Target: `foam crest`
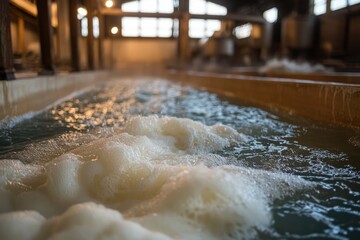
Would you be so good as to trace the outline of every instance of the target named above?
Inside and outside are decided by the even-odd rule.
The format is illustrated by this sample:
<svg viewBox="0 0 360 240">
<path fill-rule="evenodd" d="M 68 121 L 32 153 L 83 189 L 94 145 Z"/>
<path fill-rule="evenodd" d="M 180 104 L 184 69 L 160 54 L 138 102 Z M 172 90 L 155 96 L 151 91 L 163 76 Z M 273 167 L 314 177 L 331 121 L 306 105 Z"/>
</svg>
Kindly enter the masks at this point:
<svg viewBox="0 0 360 240">
<path fill-rule="evenodd" d="M 81 164 L 76 155 L 70 154 L 65 154 L 56 159 L 52 162 L 47 165 L 47 180 L 46 189 L 50 197 L 55 201 L 62 205 L 68 206 L 80 202 L 82 202 L 88 199 L 79 180 L 79 171 Z"/>
<path fill-rule="evenodd" d="M 24 164 L 17 160 L 0 161 L 0 200 L 1 212 L 5 213 L 0 218 L 5 227 L 18 217 L 17 213 L 26 216 L 20 223 L 20 227 L 29 231 L 29 239 L 161 239 L 229 239 L 250 238 L 256 236 L 256 230 L 268 227 L 271 222 L 271 203 L 274 199 L 284 197 L 297 191 L 312 186 L 307 182 L 294 176 L 226 165 L 227 159 L 212 153 L 235 144 L 241 144 L 242 137 L 235 129 L 219 124 L 210 127 L 188 119 L 150 116 L 133 118 L 121 129 L 109 137 L 96 138 L 91 142 L 76 147 L 46 163 L 40 161 L 36 164 Z M 0 234 L 15 238 L 19 234 L 1 227 Z"/>
<path fill-rule="evenodd" d="M 249 235 L 252 227 L 265 227 L 270 224 L 271 216 L 268 210 L 268 200 L 261 190 L 247 178 L 242 177 L 229 174 L 219 169 L 210 169 L 202 167 L 197 167 L 184 171 L 173 178 L 164 186 L 161 193 L 148 205 L 143 208 L 136 209 L 129 213 L 131 215 L 141 213 L 150 216 L 149 212 L 157 212 L 160 219 L 163 214 L 176 213 L 175 215 L 186 219 L 194 229 L 199 228 L 202 232 L 206 232 L 215 239 L 222 238 L 226 236 L 232 236 L 237 239 L 236 235 L 245 236 Z M 176 234 L 182 235 L 182 230 Z M 235 181 L 239 186 L 235 185 Z"/>
<path fill-rule="evenodd" d="M 165 235 L 147 230 L 137 223 L 125 220 L 119 212 L 93 203 L 82 203 L 74 206 L 70 208 L 63 214 L 61 216 L 55 217 L 46 222 L 43 227 L 41 233 L 41 238 L 44 239 L 119 239 L 129 240 L 134 239 L 171 239 Z"/>
<path fill-rule="evenodd" d="M 161 193 L 152 200 L 130 210 L 125 215 L 138 218 L 140 223 L 156 231 L 167 232 L 172 222 L 164 219 L 177 218 L 179 222 L 187 222 L 194 230 L 205 233 L 200 239 L 241 239 L 255 237 L 255 228 L 263 229 L 270 225 L 272 219 L 270 209 L 270 201 L 279 198 L 312 185 L 300 178 L 281 173 L 271 173 L 266 171 L 227 166 L 219 168 L 207 168 L 203 166 L 197 166 L 190 169 L 186 169 L 169 179 L 162 189 Z M 197 239 L 197 237 L 187 236 L 187 232 L 182 229 L 173 229 L 170 233 L 173 236 L 179 235 L 183 239 Z M 161 224 L 153 224 L 153 222 L 161 222 Z M 176 217 L 168 217 L 174 215 Z"/>
<path fill-rule="evenodd" d="M 21 239 L 26 240 L 37 239 L 40 233 L 41 228 L 44 222 L 45 222 L 45 218 L 38 213 L 33 211 L 24 211 L 22 212 L 17 212 L 2 214 L 0 216 L 0 239 L 13 240 L 17 240 Z"/>
<path fill-rule="evenodd" d="M 271 72 L 280 73 L 303 73 L 307 74 L 312 73 L 323 73 L 331 71 L 331 70 L 320 64 L 317 64 L 313 65 L 307 62 L 300 62 L 294 61 L 287 59 L 272 59 L 267 62 L 265 66 L 261 67 L 259 70 L 260 73 L 273 73 Z"/>
<path fill-rule="evenodd" d="M 207 153 L 223 149 L 224 148 L 230 146 L 231 143 L 239 142 L 241 139 L 240 134 L 233 129 L 229 127 L 219 124 L 209 127 L 193 120 L 167 117 L 160 118 L 156 116 L 151 116 L 149 117 L 138 117 L 133 119 L 125 126 L 124 130 L 130 134 L 139 136 L 146 136 L 155 139 L 162 139 L 165 141 L 169 139 L 169 137 L 176 142 L 174 142 L 176 148 L 191 153 Z"/>
</svg>

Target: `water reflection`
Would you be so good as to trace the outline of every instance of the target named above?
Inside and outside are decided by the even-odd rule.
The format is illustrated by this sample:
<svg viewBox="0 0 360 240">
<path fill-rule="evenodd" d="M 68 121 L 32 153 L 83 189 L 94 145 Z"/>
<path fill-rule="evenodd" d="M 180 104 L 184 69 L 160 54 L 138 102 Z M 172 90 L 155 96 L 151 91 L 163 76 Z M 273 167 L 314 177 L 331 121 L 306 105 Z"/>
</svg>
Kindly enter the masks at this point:
<svg viewBox="0 0 360 240">
<path fill-rule="evenodd" d="M 273 206 L 274 220 L 272 228 L 259 230 L 259 237 L 264 239 L 273 238 L 312 238 L 355 239 L 360 237 L 360 188 L 359 165 L 360 154 L 359 147 L 359 134 L 349 130 L 323 127 L 291 118 L 283 118 L 260 109 L 245 105 L 239 106 L 221 99 L 213 94 L 161 81 L 148 82 L 116 81 L 101 86 L 88 93 L 69 100 L 30 120 L 26 120 L 12 128 L 1 129 L 0 144 L 0 158 L 18 158 L 28 163 L 30 153 L 37 159 L 49 159 L 94 139 L 111 135 L 132 116 L 156 114 L 190 118 L 211 125 L 219 122 L 233 127 L 245 135 L 247 140 L 243 144 L 217 153 L 228 158 L 228 163 L 247 167 L 294 174 L 316 183 L 316 188 L 309 194 L 299 194 L 289 198 L 276 201 Z"/>
</svg>

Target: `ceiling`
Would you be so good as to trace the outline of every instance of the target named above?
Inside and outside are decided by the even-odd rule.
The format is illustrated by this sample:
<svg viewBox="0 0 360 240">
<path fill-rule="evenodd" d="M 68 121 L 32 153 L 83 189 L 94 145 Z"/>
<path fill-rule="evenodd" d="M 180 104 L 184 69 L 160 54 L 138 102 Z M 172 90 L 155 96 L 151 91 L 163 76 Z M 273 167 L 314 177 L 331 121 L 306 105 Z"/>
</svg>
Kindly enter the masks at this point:
<svg viewBox="0 0 360 240">
<path fill-rule="evenodd" d="M 227 7 L 230 12 L 236 12 L 243 9 L 245 10 L 248 9 L 259 9 L 264 10 L 261 8 L 266 8 L 269 6 L 273 6 L 274 4 L 274 2 L 278 2 L 279 1 L 271 0 L 210 0 L 210 1 Z"/>
<path fill-rule="evenodd" d="M 284 8 L 289 9 L 293 9 L 297 5 L 301 5 L 306 6 L 309 2 L 309 0 L 208 0 L 208 1 L 227 7 L 229 13 L 238 13 L 250 15 L 255 15 L 262 14 L 262 12 L 272 7 L 278 7 L 279 9 Z M 119 8 L 122 3 L 126 2 L 135 1 L 133 0 L 113 0 L 115 7 Z M 106 0 L 92 0 L 99 3 Z M 85 3 L 86 0 L 78 0 L 82 3 Z M 176 6 L 179 0 L 174 0 Z"/>
<path fill-rule="evenodd" d="M 274 2 L 280 2 L 282 1 L 268 0 L 207 0 L 209 1 L 227 7 L 230 12 L 235 12 L 240 8 L 245 8 L 252 7 L 259 8 L 269 5 L 274 5 Z M 122 2 L 127 2 L 132 1 L 134 0 L 113 0 L 115 4 L 115 6 L 120 6 Z M 173 1 L 177 2 L 180 0 L 175 0 Z M 290 1 L 288 0 L 282 0 L 283 1 Z M 81 0 L 79 1 L 83 1 L 85 0 Z"/>
</svg>

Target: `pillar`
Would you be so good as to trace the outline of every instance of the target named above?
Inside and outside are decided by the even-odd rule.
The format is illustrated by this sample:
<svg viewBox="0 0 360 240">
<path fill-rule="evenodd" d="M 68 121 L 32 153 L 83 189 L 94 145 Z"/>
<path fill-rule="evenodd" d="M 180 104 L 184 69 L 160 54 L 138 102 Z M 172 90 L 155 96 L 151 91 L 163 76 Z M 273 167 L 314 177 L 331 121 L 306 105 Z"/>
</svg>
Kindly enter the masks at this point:
<svg viewBox="0 0 360 240">
<path fill-rule="evenodd" d="M 24 34 L 25 28 L 24 23 L 24 19 L 23 17 L 19 17 L 18 20 L 18 50 L 21 55 L 24 54 L 25 50 L 25 43 Z"/>
<path fill-rule="evenodd" d="M 71 45 L 70 28 L 72 27 L 70 24 L 69 9 L 69 5 L 70 5 L 69 1 L 59 0 L 57 2 L 58 27 L 57 33 L 58 31 L 57 37 L 59 44 L 59 50 L 60 50 L 58 55 L 59 59 L 59 61 L 64 67 L 68 68 L 71 63 Z M 71 1 L 76 3 L 78 1 Z"/>
<path fill-rule="evenodd" d="M 52 39 L 53 33 L 51 23 L 51 0 L 44 0 L 40 1 L 36 1 L 38 16 L 38 20 L 40 40 L 41 55 L 41 59 L 42 69 L 39 74 L 42 75 L 52 75 L 55 73 L 54 64 L 53 66 L 54 52 Z"/>
<path fill-rule="evenodd" d="M 70 33 L 71 53 L 71 70 L 75 72 L 80 70 L 80 65 L 79 44 L 79 40 L 78 42 L 79 36 L 79 23 L 77 17 L 78 2 L 73 0 L 68 0 L 69 2 L 68 6 L 69 8 L 69 13 Z"/>
<path fill-rule="evenodd" d="M 103 45 L 105 37 L 105 25 L 104 20 L 105 20 L 103 15 L 102 15 L 100 11 L 99 12 L 99 17 L 98 15 L 99 21 L 99 31 L 98 48 L 99 62 L 99 66 L 102 70 L 105 66 L 104 61 L 104 50 Z"/>
<path fill-rule="evenodd" d="M 185 66 L 189 59 L 190 55 L 190 46 L 189 41 L 190 43 L 189 34 L 189 22 L 190 18 L 189 9 L 189 0 L 179 0 L 179 10 L 180 14 L 179 21 L 179 26 L 178 47 L 178 52 L 179 62 L 182 67 Z"/>
<path fill-rule="evenodd" d="M 0 3 L 0 80 L 10 80 L 14 79 L 13 66 L 13 56 L 11 39 L 10 26 L 9 5 L 9 1 L 5 0 L 1 0 Z"/>
<path fill-rule="evenodd" d="M 93 46 L 94 46 L 93 27 L 93 11 L 92 0 L 86 0 L 86 4 L 88 23 L 88 28 L 87 45 L 87 49 L 88 65 L 88 69 L 90 70 L 94 70 L 94 50 Z"/>
</svg>

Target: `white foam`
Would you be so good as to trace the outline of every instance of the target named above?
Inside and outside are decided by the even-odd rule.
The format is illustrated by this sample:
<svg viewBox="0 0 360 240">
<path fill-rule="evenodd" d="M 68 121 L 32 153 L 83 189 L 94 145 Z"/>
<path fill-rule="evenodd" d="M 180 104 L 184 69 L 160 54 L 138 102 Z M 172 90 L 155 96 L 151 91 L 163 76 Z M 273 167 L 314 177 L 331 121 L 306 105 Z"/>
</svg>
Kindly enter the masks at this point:
<svg viewBox="0 0 360 240">
<path fill-rule="evenodd" d="M 13 240 L 17 240 L 21 239 L 23 240 L 32 239 L 36 239 L 39 235 L 42 224 L 45 222 L 45 218 L 38 213 L 33 211 L 23 211 L 21 212 L 15 212 L 3 214 L 0 215 L 0 239 Z"/>
<path fill-rule="evenodd" d="M 37 159 L 36 164 L 24 164 L 16 160 L 0 161 L 0 178 L 1 220 L 5 225 L 16 219 L 19 209 L 36 212 L 19 212 L 27 216 L 18 228 L 27 229 L 31 233 L 29 239 L 73 239 L 171 239 L 233 239 L 253 237 L 257 229 L 268 228 L 272 219 L 270 208 L 273 200 L 310 186 L 310 184 L 300 178 L 281 173 L 273 173 L 264 171 L 226 165 L 227 159 L 211 153 L 236 144 L 241 144 L 242 137 L 235 129 L 219 124 L 210 127 L 188 119 L 150 116 L 134 118 L 112 136 L 100 139 L 91 137 L 92 141 L 71 150 L 47 162 Z M 0 233 L 4 236 L 15 236 L 11 229 L 1 228 Z M 39 220 L 35 213 L 45 216 L 46 220 Z M 36 153 L 36 157 L 42 156 Z"/>
<path fill-rule="evenodd" d="M 331 71 L 324 66 L 320 64 L 317 64 L 313 65 L 307 62 L 298 62 L 287 59 L 272 59 L 267 62 L 265 66 L 261 67 L 259 71 L 261 73 L 273 73 L 271 72 L 280 73 L 302 73 L 306 74 L 315 73 L 322 73 Z"/>
</svg>

